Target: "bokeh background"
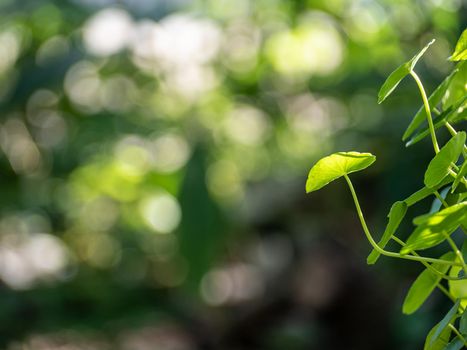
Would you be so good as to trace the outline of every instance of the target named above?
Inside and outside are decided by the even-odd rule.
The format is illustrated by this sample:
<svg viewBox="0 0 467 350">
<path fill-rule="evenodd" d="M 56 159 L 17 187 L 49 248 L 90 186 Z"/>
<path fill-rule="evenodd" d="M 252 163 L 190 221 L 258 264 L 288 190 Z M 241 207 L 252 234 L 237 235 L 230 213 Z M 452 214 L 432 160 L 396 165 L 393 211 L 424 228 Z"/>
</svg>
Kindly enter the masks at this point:
<svg viewBox="0 0 467 350">
<path fill-rule="evenodd" d="M 381 234 L 390 204 L 419 188 L 432 151 L 428 139 L 406 150 L 400 139 L 406 125 L 421 103 L 415 84 L 407 79 L 382 107 L 376 103 L 377 90 L 389 73 L 434 37 L 436 42 L 417 67 L 429 93 L 453 66 L 447 59 L 467 21 L 467 2 L 460 0 L 191 0 L 87 0 L 25 1 L 1 0 L 0 13 L 0 349 L 68 350 L 83 349 L 162 350 L 222 349 L 419 349 L 426 334 L 446 308 L 447 301 L 436 293 L 416 315 L 402 316 L 401 304 L 408 287 L 422 267 L 414 263 L 381 259 L 375 267 L 364 265 L 370 249 L 363 236 L 346 186 L 339 181 L 308 197 L 303 191 L 308 170 L 319 157 L 335 151 L 357 150 L 375 153 L 379 160 L 371 168 L 353 177 L 372 231 Z M 413 214 L 426 212 L 430 202 L 415 207 Z M 410 221 L 401 228 L 410 231 Z"/>
</svg>

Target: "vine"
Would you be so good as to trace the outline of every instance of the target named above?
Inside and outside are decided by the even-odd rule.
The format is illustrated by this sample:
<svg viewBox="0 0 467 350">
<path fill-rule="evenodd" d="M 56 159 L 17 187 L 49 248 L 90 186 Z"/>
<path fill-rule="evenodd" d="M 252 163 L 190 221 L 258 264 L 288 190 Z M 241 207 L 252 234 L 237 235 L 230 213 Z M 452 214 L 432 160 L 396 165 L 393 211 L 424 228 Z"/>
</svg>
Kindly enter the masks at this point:
<svg viewBox="0 0 467 350">
<path fill-rule="evenodd" d="M 423 105 L 417 112 L 403 135 L 407 147 L 415 144 L 429 135 L 434 149 L 434 156 L 428 165 L 424 177 L 424 187 L 404 199 L 393 204 L 388 215 L 388 225 L 377 243 L 367 225 L 354 187 L 348 174 L 365 169 L 375 162 L 376 157 L 370 153 L 350 152 L 338 152 L 319 160 L 310 170 L 306 184 L 306 193 L 314 192 L 335 180 L 342 177 L 346 180 L 355 204 L 357 213 L 366 237 L 373 249 L 367 259 L 367 264 L 375 264 L 381 255 L 420 262 L 426 268 L 412 284 L 403 303 L 402 310 L 404 314 L 411 314 L 418 310 L 436 287 L 453 302 L 453 306 L 440 321 L 431 329 L 426 338 L 424 350 L 457 350 L 467 346 L 467 243 L 465 239 L 467 224 L 467 158 L 466 135 L 465 131 L 458 131 L 452 126 L 467 121 L 467 36 L 467 30 L 464 30 L 450 59 L 458 65 L 433 92 L 429 98 L 420 78 L 415 71 L 416 64 L 434 42 L 434 39 L 410 60 L 401 65 L 389 75 L 378 93 L 378 103 L 383 102 L 406 76 L 411 76 L 417 85 L 422 99 Z M 395 234 L 406 215 L 408 208 L 433 196 L 440 209 L 412 219 L 415 227 L 405 242 Z M 437 246 L 444 242 L 450 250 L 438 257 L 420 255 L 421 251 Z M 452 137 L 441 147 L 439 146 L 436 131 L 444 126 Z M 458 230 L 463 232 L 461 250 L 456 244 L 452 236 Z M 384 248 L 392 239 L 402 248 L 398 251 L 389 251 Z"/>
</svg>

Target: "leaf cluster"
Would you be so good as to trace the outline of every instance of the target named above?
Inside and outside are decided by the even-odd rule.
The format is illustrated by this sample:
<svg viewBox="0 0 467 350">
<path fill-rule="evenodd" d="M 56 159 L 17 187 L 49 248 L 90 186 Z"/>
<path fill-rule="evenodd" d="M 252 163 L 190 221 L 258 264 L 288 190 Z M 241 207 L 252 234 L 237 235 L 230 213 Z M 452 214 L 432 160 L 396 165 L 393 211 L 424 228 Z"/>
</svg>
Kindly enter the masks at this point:
<svg viewBox="0 0 467 350">
<path fill-rule="evenodd" d="M 434 326 L 427 336 L 424 350 L 460 349 L 467 345 L 467 243 L 465 239 L 467 224 L 467 161 L 466 133 L 455 129 L 467 119 L 467 29 L 462 34 L 449 60 L 458 63 L 453 70 L 428 97 L 420 79 L 414 70 L 417 63 L 435 41 L 430 42 L 411 59 L 401 65 L 389 75 L 379 91 L 378 98 L 379 104 L 389 97 L 405 77 L 412 76 L 419 88 L 423 104 L 412 119 L 403 135 L 407 147 L 415 144 L 430 136 L 434 150 L 434 154 L 425 171 L 422 188 L 403 200 L 395 202 L 390 209 L 386 228 L 377 244 L 367 226 L 357 196 L 348 174 L 368 168 L 377 159 L 370 153 L 348 152 L 339 152 L 323 158 L 311 168 L 306 184 L 306 193 L 315 191 L 343 176 L 350 188 L 362 226 L 366 236 L 373 248 L 367 259 L 367 264 L 375 264 L 381 255 L 417 261 L 423 264 L 425 268 L 412 284 L 403 303 L 402 313 L 411 314 L 418 310 L 437 288 L 455 303 L 438 324 Z M 396 235 L 401 223 L 405 218 L 408 208 L 431 198 L 437 203 L 429 213 L 413 218 L 414 229 L 408 236 L 405 242 Z M 422 256 L 420 252 L 443 244 L 447 251 L 439 257 Z M 452 137 L 440 148 L 436 132 L 441 128 L 446 128 Z M 400 251 L 387 251 L 386 246 L 393 239 L 400 247 Z M 462 241 L 462 249 L 456 245 L 456 241 Z M 455 236 L 458 231 L 463 232 Z"/>
</svg>

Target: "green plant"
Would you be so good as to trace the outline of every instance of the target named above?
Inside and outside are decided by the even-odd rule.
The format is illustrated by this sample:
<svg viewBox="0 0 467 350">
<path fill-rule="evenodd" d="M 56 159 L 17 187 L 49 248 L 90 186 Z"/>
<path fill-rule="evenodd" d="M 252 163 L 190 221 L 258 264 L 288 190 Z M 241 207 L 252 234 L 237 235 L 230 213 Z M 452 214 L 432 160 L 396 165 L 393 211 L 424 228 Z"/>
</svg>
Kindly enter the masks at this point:
<svg viewBox="0 0 467 350">
<path fill-rule="evenodd" d="M 409 75 L 415 80 L 424 103 L 414 117 L 403 136 L 406 146 L 412 145 L 430 135 L 434 151 L 434 156 L 428 165 L 424 178 L 424 187 L 403 200 L 393 204 L 388 215 L 388 224 L 378 243 L 374 239 L 367 226 L 354 188 L 348 174 L 368 168 L 377 158 L 370 153 L 348 152 L 339 152 L 321 159 L 310 170 L 306 185 L 307 193 L 317 190 L 340 177 L 344 177 L 350 189 L 363 230 L 373 249 L 367 259 L 368 264 L 375 264 L 380 255 L 416 261 L 424 265 L 425 269 L 414 282 L 409 290 L 402 307 L 403 313 L 410 314 L 416 311 L 430 295 L 435 288 L 440 289 L 454 304 L 441 321 L 432 328 L 426 339 L 424 350 L 460 349 L 467 345 L 467 242 L 465 238 L 467 223 L 467 182 L 465 178 L 467 171 L 467 160 L 466 132 L 458 131 L 452 126 L 467 120 L 467 33 L 466 29 L 461 36 L 450 59 L 458 63 L 452 73 L 427 97 L 423 84 L 414 70 L 416 64 L 434 41 L 427 44 L 418 54 L 392 72 L 382 86 L 378 95 L 378 103 L 383 102 L 395 89 L 402 79 Z M 414 229 L 405 242 L 396 236 L 396 231 L 407 212 L 407 208 L 433 195 L 439 205 L 439 209 L 413 219 Z M 436 246 L 446 241 L 450 251 L 437 258 L 421 255 L 419 251 Z M 439 147 L 436 130 L 444 126 L 452 136 L 443 147 Z M 456 244 L 451 235 L 460 228 L 463 232 L 461 250 Z M 386 251 L 386 245 L 392 240 L 402 247 L 398 251 Z"/>
</svg>

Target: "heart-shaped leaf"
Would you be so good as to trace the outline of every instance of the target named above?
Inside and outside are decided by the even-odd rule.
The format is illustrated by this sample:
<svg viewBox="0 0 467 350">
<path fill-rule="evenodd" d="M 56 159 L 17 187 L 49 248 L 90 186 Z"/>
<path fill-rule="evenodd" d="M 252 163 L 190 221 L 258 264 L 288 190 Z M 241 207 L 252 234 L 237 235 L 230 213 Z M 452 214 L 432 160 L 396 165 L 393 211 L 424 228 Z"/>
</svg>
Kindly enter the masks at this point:
<svg viewBox="0 0 467 350">
<path fill-rule="evenodd" d="M 450 58 L 451 61 L 454 61 L 467 60 L 467 29 L 465 29 L 461 35 L 456 45 L 455 50 L 451 57 Z"/>
<path fill-rule="evenodd" d="M 451 168 L 451 164 L 456 162 L 459 157 L 461 153 L 466 140 L 466 136 L 465 132 L 459 132 L 453 137 L 443 146 L 438 154 L 431 160 L 425 173 L 424 180 L 425 185 L 430 188 L 435 186 L 439 183 L 448 175 Z"/>
<path fill-rule="evenodd" d="M 411 314 L 417 310 L 425 301 L 436 287 L 441 279 L 442 278 L 427 268 L 419 275 L 410 288 L 404 301 L 402 310 L 404 314 Z M 450 266 L 445 264 L 440 264 L 434 263 L 432 267 L 442 273 L 446 273 Z M 453 261 L 456 255 L 452 252 L 448 252 L 439 258 L 443 260 Z"/>
<path fill-rule="evenodd" d="M 403 78 L 409 74 L 413 69 L 418 61 L 428 48 L 434 41 L 434 39 L 429 43 L 409 61 L 401 65 L 391 73 L 383 84 L 378 94 L 378 103 L 382 103 L 394 90 Z"/>
<path fill-rule="evenodd" d="M 306 184 L 306 192 L 309 193 L 317 190 L 323 187 L 329 183 L 343 176 L 366 168 L 372 164 L 376 160 L 375 156 L 369 153 L 349 152 L 339 152 L 323 158 L 316 163 L 310 170 Z"/>
<path fill-rule="evenodd" d="M 407 204 L 403 201 L 396 201 L 392 206 L 388 215 L 389 220 L 381 239 L 378 244 L 383 250 L 399 226 L 406 213 L 407 209 Z M 380 253 L 373 249 L 367 259 L 367 264 L 374 264 L 379 259 Z"/>
</svg>

